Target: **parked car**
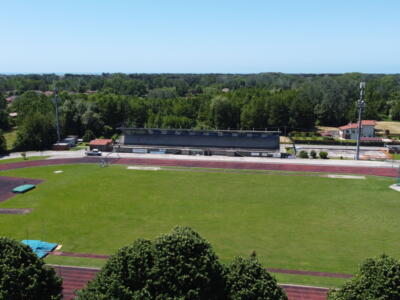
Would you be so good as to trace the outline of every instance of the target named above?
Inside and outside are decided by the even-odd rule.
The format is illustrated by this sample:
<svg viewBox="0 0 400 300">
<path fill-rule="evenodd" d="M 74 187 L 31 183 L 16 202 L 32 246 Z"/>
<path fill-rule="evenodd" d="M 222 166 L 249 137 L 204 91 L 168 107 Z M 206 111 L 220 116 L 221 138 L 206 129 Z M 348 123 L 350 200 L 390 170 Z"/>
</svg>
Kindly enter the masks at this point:
<svg viewBox="0 0 400 300">
<path fill-rule="evenodd" d="M 85 154 L 88 156 L 101 156 L 102 154 L 102 152 L 97 149 L 94 149 L 90 151 L 86 151 Z"/>
</svg>

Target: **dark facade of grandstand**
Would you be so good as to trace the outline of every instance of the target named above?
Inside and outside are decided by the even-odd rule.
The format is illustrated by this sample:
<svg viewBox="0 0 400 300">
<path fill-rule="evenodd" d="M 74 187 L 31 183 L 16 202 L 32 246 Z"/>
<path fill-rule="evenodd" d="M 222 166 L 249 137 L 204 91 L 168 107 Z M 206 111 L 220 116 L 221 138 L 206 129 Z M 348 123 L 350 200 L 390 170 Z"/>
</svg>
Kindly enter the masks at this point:
<svg viewBox="0 0 400 300">
<path fill-rule="evenodd" d="M 201 130 L 179 129 L 157 129 L 135 128 L 120 128 L 123 133 L 123 137 L 120 142 L 124 146 L 153 146 L 176 147 L 187 147 L 203 149 L 214 148 L 237 149 L 246 149 L 279 150 L 279 132 L 275 131 L 250 131 L 228 130 Z"/>
</svg>

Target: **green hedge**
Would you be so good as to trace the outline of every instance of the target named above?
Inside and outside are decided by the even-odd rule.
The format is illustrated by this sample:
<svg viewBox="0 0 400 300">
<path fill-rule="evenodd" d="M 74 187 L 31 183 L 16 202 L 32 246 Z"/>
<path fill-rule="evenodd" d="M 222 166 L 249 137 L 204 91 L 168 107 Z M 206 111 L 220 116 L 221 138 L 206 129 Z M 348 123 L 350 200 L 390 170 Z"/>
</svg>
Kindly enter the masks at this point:
<svg viewBox="0 0 400 300">
<path fill-rule="evenodd" d="M 354 140 L 337 140 L 319 139 L 301 138 L 297 138 L 295 139 L 294 140 L 295 144 L 307 144 L 314 145 L 312 144 L 319 145 L 333 145 L 352 146 L 356 146 L 356 141 Z M 361 142 L 361 145 L 366 146 L 374 146 L 383 147 L 385 143 L 383 142 Z M 391 144 L 400 144 L 400 143 L 396 142 Z"/>
</svg>

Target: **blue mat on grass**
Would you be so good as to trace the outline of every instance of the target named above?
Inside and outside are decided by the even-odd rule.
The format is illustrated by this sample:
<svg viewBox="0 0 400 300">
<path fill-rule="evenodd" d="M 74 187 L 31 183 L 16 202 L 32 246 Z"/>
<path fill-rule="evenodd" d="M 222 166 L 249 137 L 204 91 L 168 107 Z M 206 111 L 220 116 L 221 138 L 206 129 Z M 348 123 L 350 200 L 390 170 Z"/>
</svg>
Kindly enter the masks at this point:
<svg viewBox="0 0 400 300">
<path fill-rule="evenodd" d="M 50 243 L 38 240 L 23 240 L 22 243 L 30 247 L 35 254 L 39 257 L 42 258 L 44 257 L 50 252 L 56 248 L 58 244 L 54 243 Z"/>
<path fill-rule="evenodd" d="M 33 184 L 25 184 L 14 188 L 13 191 L 15 193 L 24 193 L 30 190 L 35 188 L 35 185 Z"/>
</svg>

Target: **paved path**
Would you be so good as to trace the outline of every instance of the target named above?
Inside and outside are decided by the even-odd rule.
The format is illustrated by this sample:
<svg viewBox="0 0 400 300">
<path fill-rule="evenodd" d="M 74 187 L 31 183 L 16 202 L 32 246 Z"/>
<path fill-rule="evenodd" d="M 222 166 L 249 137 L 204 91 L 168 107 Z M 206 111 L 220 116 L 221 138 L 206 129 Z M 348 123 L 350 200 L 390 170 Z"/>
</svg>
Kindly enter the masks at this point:
<svg viewBox="0 0 400 300">
<path fill-rule="evenodd" d="M 118 157 L 125 158 L 136 158 L 159 159 L 186 160 L 211 161 L 231 161 L 235 162 L 240 161 L 248 162 L 269 163 L 299 164 L 318 165 L 351 166 L 367 166 L 388 167 L 392 167 L 398 165 L 400 161 L 386 160 L 382 161 L 364 160 L 342 160 L 328 159 L 324 160 L 320 159 L 285 159 L 261 157 L 240 157 L 218 156 L 200 156 L 184 155 L 162 154 L 149 154 L 127 153 L 104 153 L 104 155 L 109 155 L 114 158 Z M 79 158 L 85 157 L 84 151 L 81 150 L 77 151 L 54 151 L 32 152 L 27 152 L 27 156 L 43 156 L 47 159 Z M 17 158 L 22 156 L 18 153 L 12 153 L 7 156 L 0 156 L 0 160 L 11 158 Z"/>
<path fill-rule="evenodd" d="M 68 300 L 74 298 L 74 290 L 78 290 L 83 288 L 87 283 L 89 281 L 94 278 L 99 269 L 91 268 L 86 268 L 66 266 L 59 266 L 53 265 L 54 268 L 57 274 L 63 278 L 63 291 L 64 299 Z M 327 295 L 328 289 L 324 288 L 303 286 L 284 284 L 280 285 L 284 288 L 288 296 L 289 300 L 327 300 Z"/>
</svg>

